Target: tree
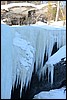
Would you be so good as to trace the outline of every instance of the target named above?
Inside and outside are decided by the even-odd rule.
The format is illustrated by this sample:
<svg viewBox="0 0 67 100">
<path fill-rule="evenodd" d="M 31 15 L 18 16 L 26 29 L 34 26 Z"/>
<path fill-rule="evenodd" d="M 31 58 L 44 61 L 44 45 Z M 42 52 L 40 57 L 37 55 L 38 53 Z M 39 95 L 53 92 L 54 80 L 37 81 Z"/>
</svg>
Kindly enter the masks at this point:
<svg viewBox="0 0 67 100">
<path fill-rule="evenodd" d="M 48 8 L 47 6 L 48 10 L 47 15 L 49 23 L 50 23 L 51 18 L 52 20 L 52 15 L 53 9 L 51 3 L 51 1 L 48 2 Z"/>
<path fill-rule="evenodd" d="M 56 17 L 55 21 L 57 21 L 59 16 L 59 12 L 60 6 L 60 1 L 58 1 L 57 4 L 57 10 Z"/>
</svg>

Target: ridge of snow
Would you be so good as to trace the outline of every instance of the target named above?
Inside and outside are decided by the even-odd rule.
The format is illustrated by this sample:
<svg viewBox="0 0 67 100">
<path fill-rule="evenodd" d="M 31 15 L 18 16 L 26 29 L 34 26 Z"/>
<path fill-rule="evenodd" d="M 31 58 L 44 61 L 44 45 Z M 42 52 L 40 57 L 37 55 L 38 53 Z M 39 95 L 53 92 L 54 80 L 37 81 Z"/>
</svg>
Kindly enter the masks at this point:
<svg viewBox="0 0 67 100">
<path fill-rule="evenodd" d="M 57 26 L 55 26 L 49 25 L 40 21 L 36 22 L 35 24 L 31 24 L 31 26 L 43 28 L 47 30 L 49 29 L 50 30 L 56 30 L 56 29 L 58 30 L 62 29 L 60 30 L 65 30 L 66 28 L 66 26 L 59 26 L 57 23 Z"/>
<path fill-rule="evenodd" d="M 6 9 L 6 10 L 10 8 L 20 6 L 18 7 L 27 6 L 31 6 L 36 8 L 36 5 L 31 3 L 12 3 L 5 5 L 1 5 L 1 9 Z"/>
<path fill-rule="evenodd" d="M 1 5 L 1 9 L 9 10 L 7 9 L 10 8 L 18 6 L 20 7 L 23 6 L 30 6 L 34 7 L 38 9 L 40 9 L 48 5 L 49 4 L 43 4 L 37 5 L 30 3 L 12 3 L 5 5 Z M 54 4 L 56 3 L 51 3 Z"/>
</svg>

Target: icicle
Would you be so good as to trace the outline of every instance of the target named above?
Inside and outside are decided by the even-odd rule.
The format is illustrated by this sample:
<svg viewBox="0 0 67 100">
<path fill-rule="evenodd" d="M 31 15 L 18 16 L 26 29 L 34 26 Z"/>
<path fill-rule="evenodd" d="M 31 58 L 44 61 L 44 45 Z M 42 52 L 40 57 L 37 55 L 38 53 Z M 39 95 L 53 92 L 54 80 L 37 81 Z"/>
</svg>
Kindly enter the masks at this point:
<svg viewBox="0 0 67 100">
<path fill-rule="evenodd" d="M 55 66 L 51 65 L 51 86 L 53 84 L 53 80 L 54 72 L 54 67 Z"/>
<path fill-rule="evenodd" d="M 22 92 L 23 85 L 22 87 L 22 82 L 21 84 L 20 94 L 20 98 L 21 98 L 22 94 L 23 90 Z"/>
<path fill-rule="evenodd" d="M 44 76 L 46 75 L 46 71 L 48 67 L 48 65 L 46 64 L 38 71 L 37 75 L 38 74 L 39 81 L 41 79 L 41 75 L 45 78 Z"/>
<path fill-rule="evenodd" d="M 47 34 L 45 32 L 47 31 L 41 30 L 43 31 L 40 30 L 37 37 L 37 40 L 36 45 L 37 43 L 36 48 L 36 72 L 38 68 L 43 66 L 43 61 L 45 52 L 46 44 Z"/>
<path fill-rule="evenodd" d="M 51 65 L 49 63 L 48 68 L 48 81 L 49 83 L 49 78 L 50 76 L 49 75 L 51 71 Z"/>
<path fill-rule="evenodd" d="M 63 37 L 62 40 L 62 45 L 65 45 L 66 43 L 66 31 L 64 31 L 62 30 Z"/>
<path fill-rule="evenodd" d="M 56 46 L 60 48 L 61 47 L 61 44 L 62 42 L 61 41 L 64 40 L 64 44 L 62 44 L 63 45 L 65 44 L 65 40 L 64 40 L 65 35 L 64 34 L 63 32 L 65 31 L 63 30 L 63 32 L 61 31 L 61 29 L 57 29 L 57 30 L 50 30 L 50 31 L 49 30 L 47 31 L 47 37 L 46 37 L 47 39 L 46 39 L 47 41 L 46 41 L 46 50 L 47 50 L 46 55 L 48 55 L 48 59 L 51 56 L 51 53 L 55 42 L 57 42 L 58 45 Z M 44 76 L 44 71 L 46 72 L 46 67 L 47 65 L 45 64 L 44 68 L 42 67 L 43 70 L 40 69 L 41 71 L 38 72 L 39 73 L 39 81 L 41 77 L 41 73 L 40 72 L 42 72 L 42 75 Z M 50 67 L 48 67 L 48 77 L 50 72 L 51 72 L 51 76 L 52 76 L 53 69 L 52 69 L 52 71 L 50 70 Z M 51 85 L 53 81 L 52 82 L 53 78 L 51 78 Z M 61 38 L 61 36 L 63 37 Z M 63 35 L 62 34 L 63 33 Z M 43 45 L 45 47 L 44 45 Z M 53 68 L 51 67 L 51 68 Z M 48 79 L 49 80 L 49 78 Z M 46 31 L 46 30 L 45 31 Z M 64 35 L 64 36 L 63 35 Z M 45 38 L 44 38 L 45 39 Z M 63 39 L 62 38 L 63 38 Z M 41 51 L 42 52 L 42 51 Z M 42 56 L 42 55 L 41 55 Z M 38 63 L 39 63 L 39 62 Z"/>
</svg>

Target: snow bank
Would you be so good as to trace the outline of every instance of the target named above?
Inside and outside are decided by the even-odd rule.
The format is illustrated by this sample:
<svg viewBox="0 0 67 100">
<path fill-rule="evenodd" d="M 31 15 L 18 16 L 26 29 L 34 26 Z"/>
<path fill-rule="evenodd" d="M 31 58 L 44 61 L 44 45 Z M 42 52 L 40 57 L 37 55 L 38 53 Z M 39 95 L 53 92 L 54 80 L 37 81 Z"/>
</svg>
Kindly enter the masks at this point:
<svg viewBox="0 0 67 100">
<path fill-rule="evenodd" d="M 35 95 L 33 99 L 66 99 L 66 91 L 63 91 L 66 89 L 63 87 L 59 89 L 56 89 L 48 91 L 43 91 L 36 95 Z"/>
</svg>

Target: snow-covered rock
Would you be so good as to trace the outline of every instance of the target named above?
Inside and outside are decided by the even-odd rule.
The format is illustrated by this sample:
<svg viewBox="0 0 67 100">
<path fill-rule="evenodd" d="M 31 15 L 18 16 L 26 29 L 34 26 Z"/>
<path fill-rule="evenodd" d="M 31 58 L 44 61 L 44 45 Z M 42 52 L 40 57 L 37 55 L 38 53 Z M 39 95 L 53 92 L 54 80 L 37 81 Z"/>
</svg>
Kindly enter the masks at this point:
<svg viewBox="0 0 67 100">
<path fill-rule="evenodd" d="M 43 91 L 36 95 L 35 95 L 33 99 L 66 99 L 66 91 L 63 91 L 66 89 L 63 87 L 59 89 L 56 89 L 48 91 Z"/>
</svg>

